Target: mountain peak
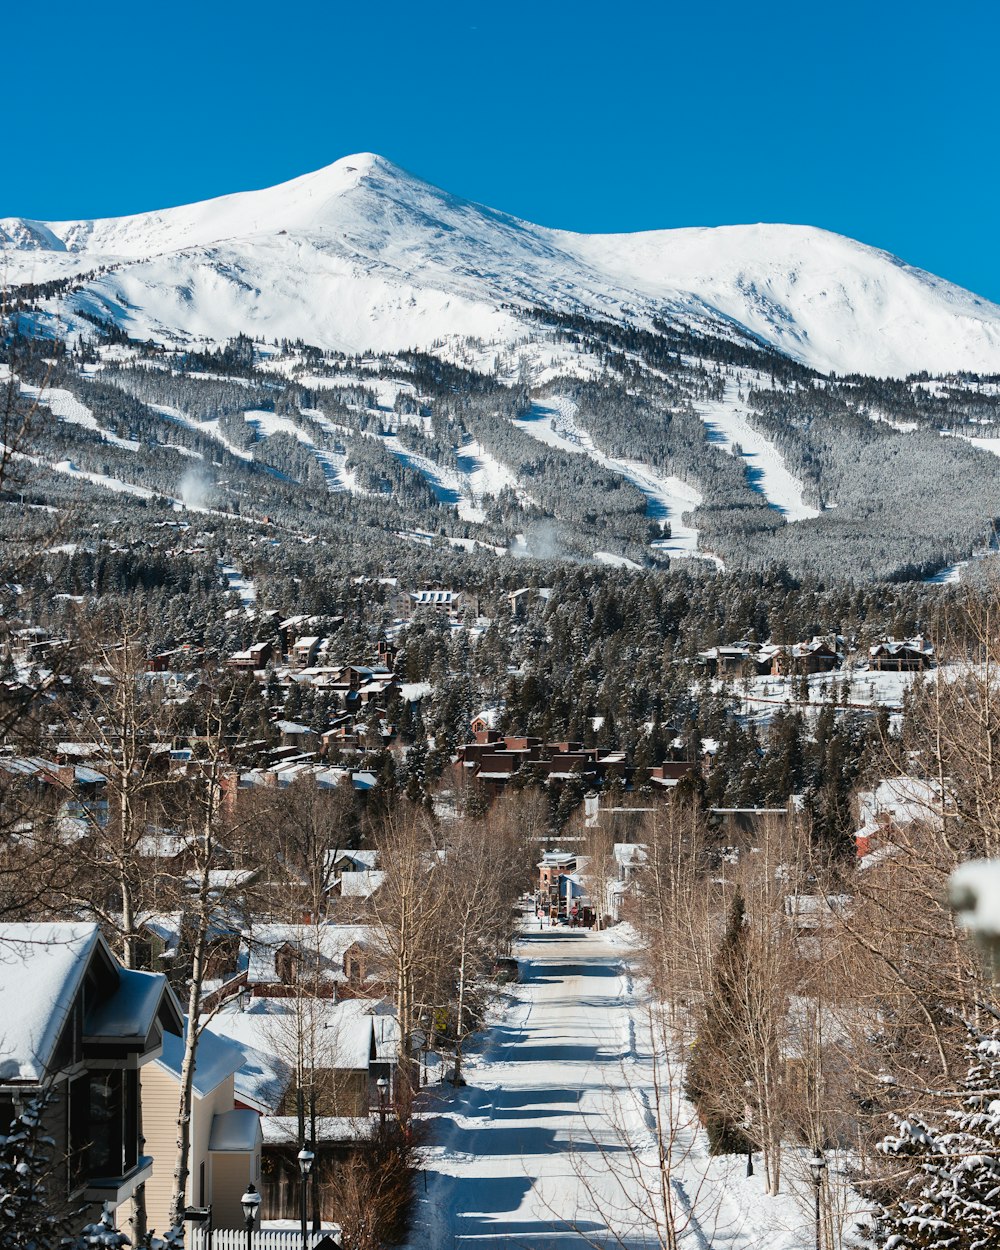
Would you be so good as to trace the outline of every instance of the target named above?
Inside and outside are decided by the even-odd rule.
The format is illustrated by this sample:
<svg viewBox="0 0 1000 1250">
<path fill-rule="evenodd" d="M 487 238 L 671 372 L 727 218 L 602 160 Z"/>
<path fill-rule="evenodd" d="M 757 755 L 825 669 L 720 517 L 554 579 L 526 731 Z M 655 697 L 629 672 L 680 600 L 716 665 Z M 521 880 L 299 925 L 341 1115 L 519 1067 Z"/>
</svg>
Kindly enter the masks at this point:
<svg viewBox="0 0 1000 1250">
<path fill-rule="evenodd" d="M 249 328 L 272 337 L 299 337 L 336 350 L 391 350 L 464 336 L 505 342 L 523 333 L 515 312 L 519 304 L 629 321 L 667 316 L 753 336 L 822 371 L 904 374 L 912 372 L 1000 371 L 1000 308 L 864 244 L 814 227 L 767 224 L 661 230 L 617 235 L 587 235 L 543 228 L 439 190 L 372 152 L 359 152 L 277 185 L 158 211 L 102 220 L 66 222 L 0 221 L 0 244 L 11 281 L 39 281 L 108 266 L 98 299 L 140 337 L 223 340 Z"/>
</svg>

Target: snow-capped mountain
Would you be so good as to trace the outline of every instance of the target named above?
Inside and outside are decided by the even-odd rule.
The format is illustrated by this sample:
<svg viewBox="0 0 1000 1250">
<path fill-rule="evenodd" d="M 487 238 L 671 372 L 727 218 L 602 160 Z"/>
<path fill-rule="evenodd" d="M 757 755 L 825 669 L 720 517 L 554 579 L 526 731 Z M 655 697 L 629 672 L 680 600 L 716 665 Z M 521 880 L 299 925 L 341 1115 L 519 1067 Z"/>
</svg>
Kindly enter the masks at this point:
<svg viewBox="0 0 1000 1250">
<path fill-rule="evenodd" d="M 189 206 L 107 220 L 58 222 L 0 219 L 0 258 L 7 285 L 80 276 L 69 298 L 51 300 L 50 311 L 71 319 L 74 309 L 117 321 L 131 336 L 181 344 L 205 339 L 218 344 L 242 332 L 258 338 L 301 338 L 324 349 L 391 351 L 469 337 L 500 346 L 524 341 L 527 331 L 518 308 L 533 306 L 648 324 L 654 316 L 727 336 L 747 334 L 820 371 L 859 372 L 888 376 L 961 370 L 1000 374 L 1000 307 L 883 252 L 826 231 L 801 226 L 763 225 L 668 230 L 622 235 L 582 235 L 540 227 L 439 191 L 377 156 L 363 153 L 267 190 L 235 194 Z"/>
</svg>

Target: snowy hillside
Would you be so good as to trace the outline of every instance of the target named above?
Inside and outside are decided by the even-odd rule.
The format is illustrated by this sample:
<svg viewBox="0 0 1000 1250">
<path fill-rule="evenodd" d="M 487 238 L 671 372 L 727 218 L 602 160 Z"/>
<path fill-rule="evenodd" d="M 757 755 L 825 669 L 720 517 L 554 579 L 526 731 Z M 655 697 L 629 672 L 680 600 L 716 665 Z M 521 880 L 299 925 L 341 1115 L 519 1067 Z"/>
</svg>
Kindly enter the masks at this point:
<svg viewBox="0 0 1000 1250">
<path fill-rule="evenodd" d="M 760 225 L 585 236 L 536 226 L 438 191 L 376 156 L 364 153 L 274 188 L 221 197 L 204 203 L 115 219 L 71 222 L 0 221 L 0 249 L 8 283 L 37 283 L 81 275 L 72 292 L 49 300 L 48 311 L 65 317 L 75 310 L 115 321 L 133 337 L 177 344 L 202 339 L 218 344 L 242 332 L 262 339 L 299 338 L 326 349 L 392 351 L 472 338 L 501 347 L 523 344 L 531 334 L 518 309 L 536 307 L 650 324 L 653 317 L 715 335 L 756 338 L 819 370 L 897 376 L 922 370 L 1000 372 L 1000 307 L 860 243 L 806 226 Z"/>
</svg>

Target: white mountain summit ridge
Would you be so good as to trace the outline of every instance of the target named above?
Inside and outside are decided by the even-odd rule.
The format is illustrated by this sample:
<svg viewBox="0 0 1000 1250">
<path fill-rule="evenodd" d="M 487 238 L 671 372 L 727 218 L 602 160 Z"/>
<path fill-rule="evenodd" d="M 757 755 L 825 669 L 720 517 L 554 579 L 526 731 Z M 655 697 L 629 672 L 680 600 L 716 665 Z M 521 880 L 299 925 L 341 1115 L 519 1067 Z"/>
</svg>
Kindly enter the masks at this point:
<svg viewBox="0 0 1000 1250">
<path fill-rule="evenodd" d="M 219 343 L 241 332 L 260 338 L 288 338 L 349 352 L 429 348 L 441 341 L 470 335 L 499 346 L 525 340 L 526 328 L 517 308 L 533 306 L 647 324 L 654 315 L 727 335 L 741 329 L 818 370 L 898 376 L 921 371 L 1000 373 L 1000 307 L 879 250 L 823 230 L 804 226 L 760 225 L 676 229 L 612 235 L 584 235 L 541 227 L 440 191 L 373 154 L 360 154 L 272 188 L 229 195 L 201 203 L 113 219 L 48 222 L 0 219 L 0 272 L 6 285 L 82 275 L 81 284 L 66 304 L 52 301 L 51 310 L 65 316 L 75 308 L 115 320 L 132 336 L 180 344 L 206 339 Z"/>
</svg>

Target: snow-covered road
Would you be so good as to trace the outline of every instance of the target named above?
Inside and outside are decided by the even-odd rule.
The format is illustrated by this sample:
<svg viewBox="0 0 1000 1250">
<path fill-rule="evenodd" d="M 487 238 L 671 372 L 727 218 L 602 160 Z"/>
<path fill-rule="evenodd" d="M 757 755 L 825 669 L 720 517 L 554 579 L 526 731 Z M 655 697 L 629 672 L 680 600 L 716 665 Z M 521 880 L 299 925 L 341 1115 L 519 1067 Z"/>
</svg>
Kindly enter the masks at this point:
<svg viewBox="0 0 1000 1250">
<path fill-rule="evenodd" d="M 675 1088 L 661 1125 L 673 1140 L 671 1190 L 681 1245 L 696 1250 L 801 1250 L 812 1247 L 811 1189 L 802 1149 L 788 1151 L 782 1195 L 766 1197 L 761 1172 L 747 1179 L 743 1157 L 711 1157 L 693 1109 L 675 1097 L 682 1073 L 661 1056 L 652 1063 L 645 998 L 627 968 L 630 951 L 625 935 L 548 928 L 522 936 L 518 949 L 522 977 L 483 1046 L 468 1062 L 464 1090 L 444 1085 L 425 1092 L 421 1100 L 427 1138 L 424 1175 L 419 1184 L 409 1250 L 568 1250 L 583 1246 L 650 1250 L 661 1245 L 652 1208 L 661 1206 L 655 1183 L 655 1089 Z"/>
<path fill-rule="evenodd" d="M 427 1191 L 418 1204 L 414 1245 L 434 1250 L 464 1246 L 517 1247 L 583 1246 L 607 1237 L 604 1211 L 620 1203 L 620 1194 L 601 1190 L 615 1185 L 604 1169 L 592 1165 L 601 1143 L 609 1144 L 608 1106 L 625 1081 L 622 1072 L 623 1043 L 628 1044 L 623 996 L 627 991 L 619 956 L 603 937 L 581 931 L 547 930 L 525 936 L 520 945 L 522 980 L 514 1004 L 491 1034 L 486 1051 L 467 1072 L 469 1086 L 443 1096 L 438 1114 L 430 1104 Z"/>
</svg>

